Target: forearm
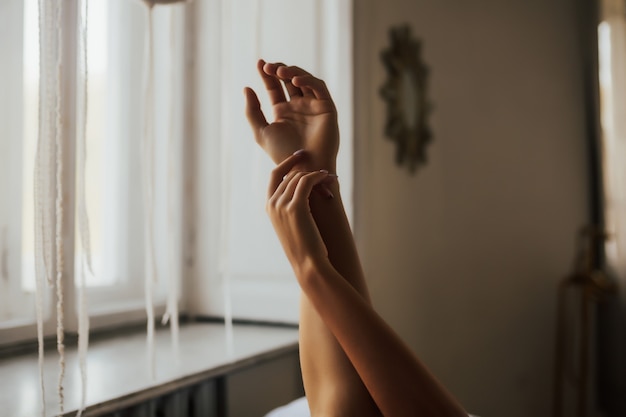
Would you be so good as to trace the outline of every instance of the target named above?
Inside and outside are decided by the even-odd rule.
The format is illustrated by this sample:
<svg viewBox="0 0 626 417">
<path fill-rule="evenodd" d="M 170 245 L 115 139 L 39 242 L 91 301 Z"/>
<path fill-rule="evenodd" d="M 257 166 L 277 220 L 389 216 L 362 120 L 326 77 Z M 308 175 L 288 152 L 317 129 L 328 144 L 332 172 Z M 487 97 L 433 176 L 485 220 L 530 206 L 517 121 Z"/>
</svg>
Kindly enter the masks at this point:
<svg viewBox="0 0 626 417">
<path fill-rule="evenodd" d="M 312 415 L 333 415 L 342 412 L 346 415 L 358 415 L 362 417 L 380 417 L 380 413 L 352 364 L 339 344 L 305 294 L 303 293 L 300 305 L 300 356 L 303 380 Z M 352 235 L 342 202 L 339 186 L 336 181 L 332 184 L 327 184 L 335 198 L 329 199 L 315 192 L 311 193 L 308 200 L 315 226 L 324 244 L 329 261 L 339 270 L 343 271 L 346 282 L 365 302 L 369 303 L 369 296 Z M 335 172 L 332 166 L 326 163 L 314 165 L 309 158 L 307 164 L 295 168 L 296 171 L 316 171 L 323 168 L 331 172 Z M 306 263 L 291 259 L 295 274 L 299 275 Z"/>
<path fill-rule="evenodd" d="M 315 193 L 311 195 L 310 204 L 312 214 L 328 252 L 328 257 L 332 265 L 341 275 L 369 304 L 370 297 L 354 239 L 344 208 L 339 183 L 337 182 L 327 185 L 335 198 L 329 199 Z"/>
<path fill-rule="evenodd" d="M 299 273 L 298 279 L 306 296 L 328 328 L 336 338 L 384 416 L 412 416 L 416 415 L 450 417 L 467 416 L 464 410 L 429 372 L 395 333 L 362 297 L 330 265 L 310 268 Z"/>
</svg>

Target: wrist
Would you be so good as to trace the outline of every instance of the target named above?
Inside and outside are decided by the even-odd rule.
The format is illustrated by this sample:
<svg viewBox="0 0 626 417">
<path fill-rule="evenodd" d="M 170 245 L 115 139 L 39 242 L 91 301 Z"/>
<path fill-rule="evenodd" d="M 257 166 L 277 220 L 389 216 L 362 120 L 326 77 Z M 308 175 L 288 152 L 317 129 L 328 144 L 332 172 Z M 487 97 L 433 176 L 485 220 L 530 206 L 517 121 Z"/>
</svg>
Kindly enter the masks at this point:
<svg viewBox="0 0 626 417">
<path fill-rule="evenodd" d="M 294 170 L 310 172 L 321 170 L 325 170 L 332 174 L 336 174 L 336 162 L 335 158 L 327 159 L 320 158 L 316 158 L 313 156 L 308 156 L 300 162 L 294 166 Z"/>
</svg>

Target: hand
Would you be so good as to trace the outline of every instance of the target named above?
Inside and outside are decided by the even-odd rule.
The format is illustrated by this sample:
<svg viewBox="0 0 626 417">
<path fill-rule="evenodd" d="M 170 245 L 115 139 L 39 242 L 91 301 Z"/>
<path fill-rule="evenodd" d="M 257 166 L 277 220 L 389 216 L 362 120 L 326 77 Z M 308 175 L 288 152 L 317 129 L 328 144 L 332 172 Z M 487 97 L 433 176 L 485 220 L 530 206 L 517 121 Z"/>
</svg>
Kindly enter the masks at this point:
<svg viewBox="0 0 626 417">
<path fill-rule="evenodd" d="M 310 170 L 325 169 L 334 173 L 336 169 L 336 158 L 339 146 L 339 134 L 336 108 L 324 82 L 298 67 L 269 63 L 259 60 L 257 66 L 271 101 L 275 120 L 269 125 L 262 111 L 256 93 L 251 89 L 246 87 L 244 91 L 246 98 L 246 115 L 254 133 L 256 142 L 264 149 L 275 163 L 280 163 L 297 150 L 302 149 L 306 150 L 309 157 L 299 168 Z M 289 95 L 288 101 L 282 86 L 283 82 Z"/>
<path fill-rule="evenodd" d="M 287 158 L 272 171 L 268 192 L 268 198 L 266 209 L 279 239 L 297 277 L 302 277 L 303 268 L 325 261 L 328 262 L 328 253 L 319 231 L 310 211 L 309 202 L 309 196 L 315 186 L 333 180 L 329 175 L 328 171 L 301 172 L 293 170 L 294 166 L 303 160 L 302 154 L 296 154 Z"/>
</svg>

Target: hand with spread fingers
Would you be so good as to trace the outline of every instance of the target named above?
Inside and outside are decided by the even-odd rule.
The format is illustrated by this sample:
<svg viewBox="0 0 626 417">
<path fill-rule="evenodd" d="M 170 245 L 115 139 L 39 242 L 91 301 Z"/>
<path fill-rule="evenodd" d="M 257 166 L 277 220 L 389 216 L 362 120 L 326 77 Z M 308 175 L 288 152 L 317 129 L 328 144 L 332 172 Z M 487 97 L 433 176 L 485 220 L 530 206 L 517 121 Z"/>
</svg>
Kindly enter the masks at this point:
<svg viewBox="0 0 626 417">
<path fill-rule="evenodd" d="M 280 163 L 295 151 L 302 149 L 307 150 L 308 160 L 297 167 L 308 170 L 326 169 L 334 174 L 336 167 L 336 158 L 339 146 L 339 134 L 336 108 L 324 82 L 298 67 L 275 63 L 268 63 L 259 59 L 257 68 L 266 88 L 272 106 L 274 118 L 272 124 L 268 122 L 262 110 L 256 93 L 250 88 L 246 87 L 244 91 L 246 98 L 246 116 L 253 130 L 256 141 L 268 154 L 275 163 Z M 284 94 L 286 89 L 288 97 Z"/>
</svg>

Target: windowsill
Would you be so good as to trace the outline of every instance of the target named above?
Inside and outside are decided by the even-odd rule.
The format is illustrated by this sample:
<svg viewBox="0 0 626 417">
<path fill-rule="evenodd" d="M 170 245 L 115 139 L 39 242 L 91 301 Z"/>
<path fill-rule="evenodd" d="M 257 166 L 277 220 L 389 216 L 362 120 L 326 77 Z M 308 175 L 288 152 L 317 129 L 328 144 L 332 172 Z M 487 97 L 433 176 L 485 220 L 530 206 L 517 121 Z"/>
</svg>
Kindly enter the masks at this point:
<svg viewBox="0 0 626 417">
<path fill-rule="evenodd" d="M 212 323 L 190 323 L 180 327 L 180 351 L 178 357 L 174 357 L 169 329 L 158 330 L 155 337 L 156 361 L 156 379 L 151 379 L 148 361 L 145 332 L 121 335 L 95 341 L 90 345 L 87 361 L 87 414 L 108 412 L 205 380 L 225 375 L 241 369 L 297 350 L 298 329 L 257 325 L 234 325 L 233 342 L 229 346 L 224 325 Z M 36 355 L 24 355 L 0 360 L 0 409 L 7 415 L 15 417 L 29 417 L 41 415 L 39 374 Z M 65 416 L 74 415 L 81 402 L 81 383 L 77 351 L 73 347 L 66 350 L 66 374 L 64 386 L 65 404 Z M 58 354 L 54 351 L 46 351 L 44 373 L 46 392 L 46 416 L 58 415 Z"/>
</svg>

